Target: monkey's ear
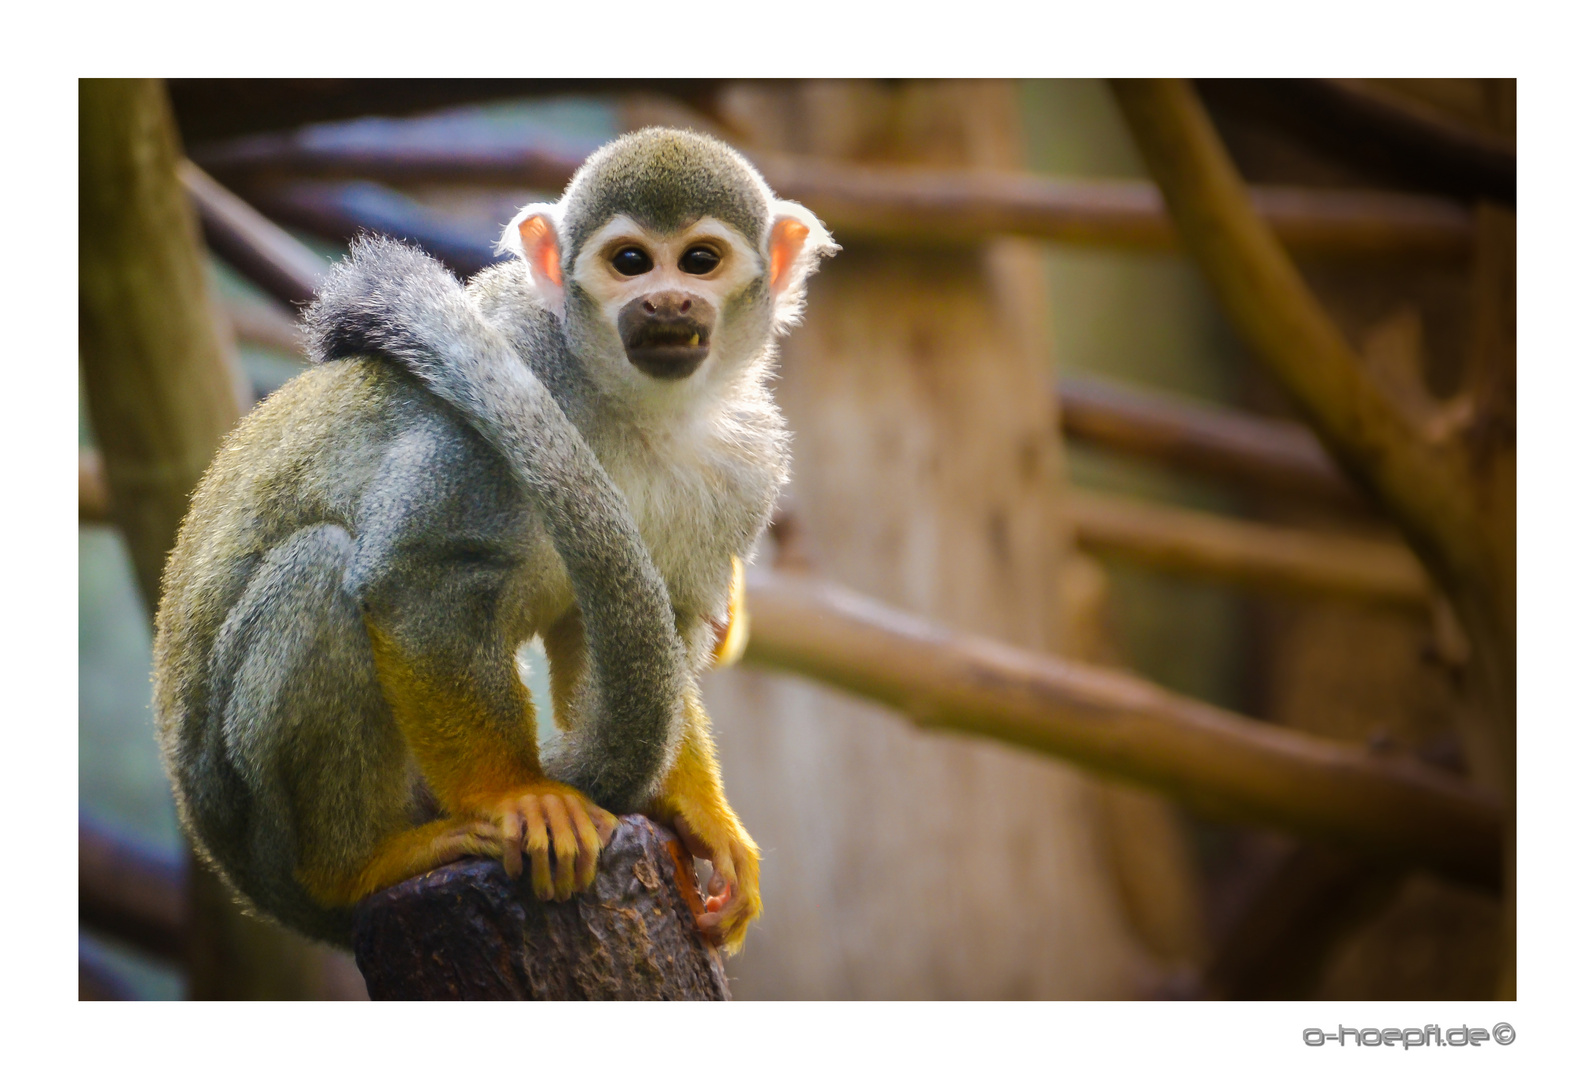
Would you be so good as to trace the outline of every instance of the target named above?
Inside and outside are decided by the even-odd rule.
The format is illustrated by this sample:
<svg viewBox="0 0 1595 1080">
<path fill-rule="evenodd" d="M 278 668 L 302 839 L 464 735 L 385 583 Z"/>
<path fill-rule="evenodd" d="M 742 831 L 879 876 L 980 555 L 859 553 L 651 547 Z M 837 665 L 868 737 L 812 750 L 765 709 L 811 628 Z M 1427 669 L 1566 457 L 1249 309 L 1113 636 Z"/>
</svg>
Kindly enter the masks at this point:
<svg viewBox="0 0 1595 1080">
<path fill-rule="evenodd" d="M 563 277 L 561 268 L 562 256 L 558 227 L 560 207 L 556 204 L 538 203 L 523 207 L 505 229 L 496 251 L 520 256 L 527 264 L 531 281 L 552 310 L 559 311 L 563 308 Z"/>
<path fill-rule="evenodd" d="M 800 316 L 803 305 L 806 279 L 816 268 L 820 257 L 835 254 L 840 249 L 818 218 L 806 208 L 795 202 L 776 200 L 773 205 L 773 216 L 766 243 L 771 295 L 774 300 L 777 326 L 784 329 Z"/>
</svg>

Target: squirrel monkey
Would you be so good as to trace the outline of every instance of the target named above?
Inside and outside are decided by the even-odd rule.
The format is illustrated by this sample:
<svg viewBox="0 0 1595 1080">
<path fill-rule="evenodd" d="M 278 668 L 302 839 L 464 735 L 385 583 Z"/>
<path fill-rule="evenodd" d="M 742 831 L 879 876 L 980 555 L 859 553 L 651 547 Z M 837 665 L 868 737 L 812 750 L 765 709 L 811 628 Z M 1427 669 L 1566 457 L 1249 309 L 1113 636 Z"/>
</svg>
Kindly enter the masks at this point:
<svg viewBox="0 0 1595 1080">
<path fill-rule="evenodd" d="M 691 851 L 714 865 L 703 932 L 735 952 L 760 910 L 757 848 L 726 800 L 696 677 L 715 658 L 738 650 L 733 583 L 786 478 L 788 434 L 766 385 L 778 335 L 799 318 L 806 278 L 836 246 L 810 211 L 776 198 L 747 160 L 715 139 L 655 128 L 622 137 L 592 154 L 557 203 L 525 206 L 506 229 L 499 249 L 515 255 L 462 285 L 427 255 L 391 240 L 358 241 L 306 315 L 317 365 L 272 395 L 234 429 L 198 487 L 166 569 L 156 634 L 155 714 L 182 824 L 201 852 L 254 908 L 307 935 L 348 947 L 352 905 L 364 896 L 471 853 L 499 858 L 513 877 L 528 863 L 534 894 L 558 901 L 590 886 L 616 813 L 642 811 L 674 825 Z M 540 634 L 550 663 L 557 739 L 539 750 L 531 700 L 516 672 L 516 647 Z"/>
</svg>

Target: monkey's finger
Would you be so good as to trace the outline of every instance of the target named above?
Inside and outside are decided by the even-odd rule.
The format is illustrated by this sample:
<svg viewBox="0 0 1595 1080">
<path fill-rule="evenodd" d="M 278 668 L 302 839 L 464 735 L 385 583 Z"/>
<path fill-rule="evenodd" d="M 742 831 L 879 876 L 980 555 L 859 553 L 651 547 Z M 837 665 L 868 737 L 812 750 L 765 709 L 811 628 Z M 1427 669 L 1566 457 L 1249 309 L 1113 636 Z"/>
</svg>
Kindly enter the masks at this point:
<svg viewBox="0 0 1595 1080">
<path fill-rule="evenodd" d="M 593 803 L 587 803 L 588 809 L 585 816 L 589 815 L 600 839 L 600 846 L 607 846 L 618 826 L 618 818 L 614 815 Z"/>
<path fill-rule="evenodd" d="M 575 795 L 565 795 L 565 802 L 577 838 L 578 848 L 575 870 L 576 890 L 585 891 L 591 886 L 595 878 L 597 858 L 603 843 L 581 799 Z"/>
<path fill-rule="evenodd" d="M 688 824 L 684 816 L 677 815 L 671 819 L 671 827 L 694 857 L 712 861 L 714 857 L 713 848 L 694 830 Z"/>
<path fill-rule="evenodd" d="M 544 815 L 547 820 L 553 858 L 553 879 L 554 899 L 561 901 L 568 900 L 575 890 L 575 864 L 578 852 L 578 843 L 568 810 L 561 795 L 547 794 L 541 800 Z"/>
<path fill-rule="evenodd" d="M 725 929 L 722 924 L 725 917 L 723 912 L 712 912 L 697 916 L 696 923 L 699 930 L 708 940 L 711 944 L 717 947 L 725 943 L 726 935 Z"/>
<path fill-rule="evenodd" d="M 540 900 L 553 900 L 554 892 L 549 863 L 549 837 L 540 802 L 536 797 L 521 800 L 522 811 L 527 820 L 523 847 L 528 857 L 533 895 Z"/>
<path fill-rule="evenodd" d="M 522 832 L 523 824 L 520 814 L 511 808 L 500 815 L 497 823 L 498 839 L 500 845 L 504 869 L 511 881 L 518 880 L 522 871 Z"/>
<path fill-rule="evenodd" d="M 755 890 L 757 878 L 756 864 L 744 865 L 743 850 L 736 847 L 720 854 L 715 858 L 716 873 L 710 883 L 712 891 L 716 878 L 721 886 L 717 895 L 710 897 L 705 903 L 706 910 L 717 917 L 716 930 L 722 944 L 739 940 L 747 924 L 753 916 L 754 893 L 743 887 L 744 872 Z"/>
<path fill-rule="evenodd" d="M 705 907 L 710 912 L 716 912 L 722 909 L 730 899 L 732 890 L 721 873 L 716 872 L 711 877 L 706 886 L 707 895 L 705 901 Z"/>
</svg>

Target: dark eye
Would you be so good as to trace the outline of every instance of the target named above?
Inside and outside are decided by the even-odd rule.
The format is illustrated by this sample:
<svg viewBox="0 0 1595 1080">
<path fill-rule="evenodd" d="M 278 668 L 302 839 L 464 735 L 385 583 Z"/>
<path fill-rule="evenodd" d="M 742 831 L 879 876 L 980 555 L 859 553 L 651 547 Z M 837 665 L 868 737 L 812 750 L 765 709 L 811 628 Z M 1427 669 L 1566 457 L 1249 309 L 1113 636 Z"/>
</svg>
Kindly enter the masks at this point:
<svg viewBox="0 0 1595 1080">
<path fill-rule="evenodd" d="M 712 249 L 702 246 L 696 246 L 686 251 L 681 258 L 678 265 L 683 272 L 694 275 L 702 275 L 710 273 L 718 266 L 721 260 L 720 255 Z"/>
<path fill-rule="evenodd" d="M 624 276 L 636 276 L 647 272 L 653 268 L 653 263 L 647 252 L 637 246 L 622 248 L 612 256 L 611 263 L 615 270 Z"/>
</svg>

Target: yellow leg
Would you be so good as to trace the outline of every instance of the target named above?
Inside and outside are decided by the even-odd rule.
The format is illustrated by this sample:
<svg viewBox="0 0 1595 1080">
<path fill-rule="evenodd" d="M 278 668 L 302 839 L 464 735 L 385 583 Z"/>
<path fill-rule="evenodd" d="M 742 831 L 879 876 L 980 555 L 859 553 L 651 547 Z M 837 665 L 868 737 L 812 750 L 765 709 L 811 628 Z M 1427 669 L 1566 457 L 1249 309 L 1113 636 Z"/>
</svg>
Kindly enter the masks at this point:
<svg viewBox="0 0 1595 1080">
<path fill-rule="evenodd" d="M 709 730 L 708 718 L 694 692 L 686 702 L 687 733 L 678 758 L 652 807 L 652 815 L 671 824 L 694 855 L 709 861 L 716 871 L 708 886 L 711 894 L 706 901 L 707 913 L 699 919 L 700 928 L 715 942 L 734 954 L 742 949 L 749 926 L 763 913 L 759 885 L 759 850 L 725 798 Z"/>
<path fill-rule="evenodd" d="M 473 667 L 455 658 L 408 654 L 395 638 L 368 624 L 379 679 L 401 733 L 453 825 L 436 833 L 401 833 L 384 843 L 353 887 L 370 892 L 437 865 L 433 845 L 499 856 L 511 878 L 518 878 L 529 862 L 533 895 L 543 900 L 564 900 L 593 883 L 598 855 L 615 827 L 615 818 L 573 788 L 545 777 L 538 762 L 532 703 L 513 669 L 513 657 L 507 645 Z M 491 838 L 491 849 L 478 851 L 485 838 Z"/>
<path fill-rule="evenodd" d="M 317 902 L 329 907 L 344 907 L 407 879 L 471 855 L 501 856 L 501 842 L 491 823 L 483 820 L 450 818 L 398 832 L 383 841 L 366 865 L 353 875 L 339 875 L 314 871 L 301 873 L 301 882 Z"/>
</svg>

